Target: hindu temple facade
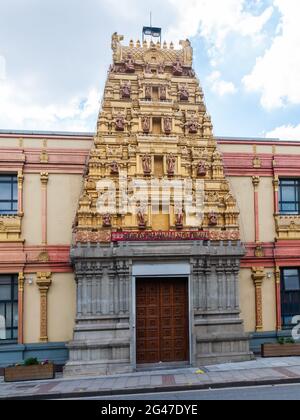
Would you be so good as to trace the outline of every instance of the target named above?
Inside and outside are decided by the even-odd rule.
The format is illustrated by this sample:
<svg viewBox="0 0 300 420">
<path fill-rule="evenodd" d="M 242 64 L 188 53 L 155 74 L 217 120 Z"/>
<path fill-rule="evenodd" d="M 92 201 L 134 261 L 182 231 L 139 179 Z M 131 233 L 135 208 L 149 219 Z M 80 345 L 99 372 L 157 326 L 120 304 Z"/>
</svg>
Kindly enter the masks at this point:
<svg viewBox="0 0 300 420">
<path fill-rule="evenodd" d="M 240 261 L 246 252 L 240 241 L 238 209 L 228 181 L 225 176 L 222 158 L 213 135 L 213 127 L 205 105 L 203 91 L 192 67 L 193 50 L 189 41 L 182 41 L 179 51 L 170 45 L 130 43 L 126 48 L 121 42 L 123 37 L 114 34 L 112 39 L 113 61 L 106 83 L 103 102 L 98 121 L 98 128 L 90 155 L 82 194 L 79 201 L 71 257 L 74 265 L 77 285 L 77 312 L 74 339 L 69 345 L 70 358 L 65 369 L 65 375 L 93 373 L 108 374 L 132 371 L 137 368 L 153 365 L 191 365 L 196 366 L 219 362 L 248 360 L 252 357 L 249 348 L 249 335 L 244 333 L 243 321 L 240 317 L 239 284 Z M 124 181 L 152 184 L 158 182 L 191 182 L 190 203 L 195 204 L 197 200 L 196 184 L 203 186 L 202 216 L 187 211 L 177 203 L 178 190 L 172 190 L 167 213 L 162 211 L 160 200 L 161 187 L 156 188 L 157 211 L 155 213 L 149 200 L 137 201 L 136 210 L 131 213 L 124 211 Z M 99 199 L 105 192 L 98 186 L 115 184 L 115 199 L 122 203 L 115 212 L 99 212 Z M 148 194 L 147 185 L 141 195 Z"/>
<path fill-rule="evenodd" d="M 178 51 L 173 45 L 145 43 L 122 45 L 123 37 L 113 34 L 113 64 L 109 71 L 96 133 L 73 133 L 0 130 L 0 376 L 4 367 L 34 357 L 53 361 L 67 376 L 124 372 L 161 366 L 202 366 L 209 363 L 246 360 L 260 353 L 261 344 L 299 336 L 300 296 L 300 142 L 262 138 L 214 137 L 212 123 L 205 106 L 203 93 L 192 67 L 193 52 L 189 41 L 183 41 Z"/>
</svg>

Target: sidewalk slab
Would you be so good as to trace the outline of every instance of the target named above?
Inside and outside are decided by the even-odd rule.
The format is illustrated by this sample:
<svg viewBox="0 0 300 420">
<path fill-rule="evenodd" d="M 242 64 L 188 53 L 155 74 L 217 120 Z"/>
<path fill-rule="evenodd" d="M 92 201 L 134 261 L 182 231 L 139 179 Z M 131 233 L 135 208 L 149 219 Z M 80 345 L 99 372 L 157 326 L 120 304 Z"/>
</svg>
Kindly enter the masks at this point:
<svg viewBox="0 0 300 420">
<path fill-rule="evenodd" d="M 199 390 L 211 388 L 245 387 L 262 385 L 300 383 L 300 358 L 287 358 L 279 360 L 267 359 L 258 359 L 257 361 L 213 366 L 206 366 L 202 368 L 203 374 L 197 373 L 200 369 L 188 368 L 158 371 L 158 370 L 110 376 L 65 379 L 59 374 L 56 379 L 49 381 L 41 381 L 18 383 L 4 383 L 1 377 L 0 382 L 0 399 L 49 399 L 76 398 L 146 393 L 173 392 L 184 390 Z"/>
</svg>

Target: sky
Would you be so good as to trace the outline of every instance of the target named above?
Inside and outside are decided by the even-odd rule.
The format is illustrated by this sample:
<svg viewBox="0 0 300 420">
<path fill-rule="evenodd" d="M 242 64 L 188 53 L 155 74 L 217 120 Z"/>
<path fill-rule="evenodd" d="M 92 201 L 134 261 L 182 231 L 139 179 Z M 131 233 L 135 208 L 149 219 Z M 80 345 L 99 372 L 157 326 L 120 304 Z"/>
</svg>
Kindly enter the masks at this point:
<svg viewBox="0 0 300 420">
<path fill-rule="evenodd" d="M 204 90 L 208 112 L 212 115 L 215 136 L 244 137 L 268 137 L 300 141 L 300 0 L 154 0 L 147 2 L 130 0 L 0 0 L 0 129 L 18 130 L 69 131 L 94 132 L 108 68 L 112 61 L 111 36 L 114 31 L 124 35 L 126 44 L 132 39 L 141 39 L 142 26 L 149 24 L 151 10 L 153 26 L 162 27 L 164 40 L 177 43 L 182 39 L 190 38 L 194 49 L 194 67 Z"/>
</svg>

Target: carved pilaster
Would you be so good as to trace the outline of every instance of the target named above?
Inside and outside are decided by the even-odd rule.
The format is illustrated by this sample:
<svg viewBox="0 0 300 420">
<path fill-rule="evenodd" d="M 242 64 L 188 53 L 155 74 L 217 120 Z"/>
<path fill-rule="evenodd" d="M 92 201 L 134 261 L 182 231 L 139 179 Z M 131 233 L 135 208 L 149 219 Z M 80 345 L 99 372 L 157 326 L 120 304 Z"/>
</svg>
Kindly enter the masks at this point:
<svg viewBox="0 0 300 420">
<path fill-rule="evenodd" d="M 260 182 L 260 177 L 258 176 L 253 176 L 252 179 L 252 181 L 254 188 L 255 191 L 258 191 L 258 189 Z"/>
<path fill-rule="evenodd" d="M 252 278 L 254 282 L 255 288 L 255 293 L 256 315 L 256 331 L 258 332 L 263 331 L 263 310 L 262 291 L 262 287 L 263 281 L 265 278 L 265 272 L 263 267 L 255 267 L 253 268 L 252 269 Z"/>
<path fill-rule="evenodd" d="M 51 277 L 51 272 L 43 273 L 38 272 L 37 275 L 37 284 L 39 288 L 40 294 L 40 342 L 48 342 L 48 302 L 47 295 L 52 282 Z"/>
<path fill-rule="evenodd" d="M 23 206 L 23 188 L 24 178 L 23 171 L 21 170 L 19 171 L 18 172 L 18 215 L 21 217 L 23 217 L 24 213 Z"/>
</svg>

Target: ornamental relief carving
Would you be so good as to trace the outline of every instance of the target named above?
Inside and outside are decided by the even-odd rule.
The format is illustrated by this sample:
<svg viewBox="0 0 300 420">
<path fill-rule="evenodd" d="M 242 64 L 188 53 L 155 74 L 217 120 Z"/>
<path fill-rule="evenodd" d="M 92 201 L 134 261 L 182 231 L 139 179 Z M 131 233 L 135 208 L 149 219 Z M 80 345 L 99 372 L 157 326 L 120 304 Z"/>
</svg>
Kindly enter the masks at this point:
<svg viewBox="0 0 300 420">
<path fill-rule="evenodd" d="M 300 216 L 295 215 L 289 216 L 285 216 L 281 215 L 283 216 L 275 216 L 276 229 L 277 235 L 277 239 L 300 239 Z"/>
<path fill-rule="evenodd" d="M 17 242 L 21 241 L 21 239 L 22 217 L 18 215 L 14 216 L 0 216 L 0 242 L 12 242 L 17 241 Z"/>
</svg>

